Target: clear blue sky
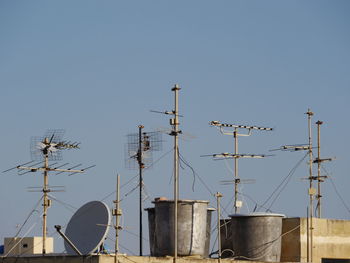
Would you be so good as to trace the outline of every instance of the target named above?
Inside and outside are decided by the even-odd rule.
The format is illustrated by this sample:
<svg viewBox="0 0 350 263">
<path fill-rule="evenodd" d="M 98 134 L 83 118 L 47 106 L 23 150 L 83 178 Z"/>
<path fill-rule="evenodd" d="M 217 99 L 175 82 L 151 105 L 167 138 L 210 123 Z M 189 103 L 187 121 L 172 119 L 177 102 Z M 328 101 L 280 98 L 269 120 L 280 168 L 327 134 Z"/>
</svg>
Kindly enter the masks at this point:
<svg viewBox="0 0 350 263">
<path fill-rule="evenodd" d="M 180 95 L 181 129 L 185 132 L 195 135 L 196 139 L 180 140 L 180 150 L 182 154 L 213 192 L 219 191 L 224 194 L 223 204 L 230 203 L 233 187 L 220 185 L 220 181 L 232 179 L 232 162 L 214 161 L 199 155 L 233 151 L 233 140 L 208 125 L 208 121 L 219 120 L 223 122 L 275 127 L 274 132 L 254 132 L 250 138 L 240 138 L 239 147 L 241 153 L 264 153 L 281 145 L 307 142 L 307 125 L 305 113 L 309 107 L 315 112 L 314 121 L 322 120 L 322 157 L 337 157 L 336 161 L 325 165 L 345 202 L 350 206 L 349 148 L 350 78 L 350 1 L 344 1 L 131 1 L 0 1 L 0 51 L 1 171 L 30 159 L 29 146 L 31 136 L 42 136 L 48 128 L 65 128 L 65 139 L 82 142 L 80 150 L 64 152 L 64 161 L 98 166 L 85 174 L 72 176 L 62 175 L 50 177 L 50 185 L 66 185 L 66 193 L 52 193 L 56 198 L 77 208 L 90 200 L 101 200 L 115 190 L 116 172 L 120 173 L 124 183 L 136 175 L 136 171 L 127 170 L 124 165 L 124 149 L 127 133 L 136 132 L 140 123 L 150 130 L 168 126 L 168 116 L 153 114 L 149 110 L 173 110 L 172 86 L 177 82 L 182 89 Z M 42 185 L 42 174 L 28 174 L 20 176 L 15 171 L 1 175 L 0 194 L 0 240 L 17 232 L 16 225 L 21 224 L 40 197 L 40 193 L 28 193 L 26 187 Z M 240 191 L 261 204 L 302 157 L 303 153 L 276 152 L 276 156 L 262 160 L 241 160 L 239 168 L 241 178 L 257 179 L 255 184 L 243 185 Z M 291 216 L 305 216 L 307 201 L 307 182 L 299 180 L 308 173 L 305 159 L 272 207 L 273 211 Z M 172 197 L 172 155 L 168 154 L 150 170 L 145 173 L 145 183 L 150 199 L 145 201 L 144 207 L 151 206 L 150 200 L 158 196 Z M 328 179 L 322 186 L 324 190 L 324 217 L 349 219 L 350 215 L 337 196 L 331 183 Z M 189 168 L 185 168 L 181 173 L 181 198 L 210 200 L 214 207 L 215 202 L 197 177 L 194 193 L 191 189 L 193 176 Z M 131 192 L 123 202 L 123 224 L 127 231 L 138 234 L 137 208 L 138 192 Z M 67 223 L 73 212 L 55 201 L 49 211 L 49 232 L 54 232 L 53 225 Z M 134 253 L 138 251 L 137 238 L 124 230 L 120 243 Z M 163 152 L 154 153 L 155 160 L 171 149 L 172 137 L 164 136 Z M 27 228 L 38 222 L 31 235 L 40 234 L 40 219 L 37 214 L 29 221 Z M 243 212 L 251 211 L 256 205 L 246 197 Z M 121 190 L 123 196 L 138 184 L 135 180 Z M 56 239 L 58 253 L 62 248 L 62 240 Z M 113 194 L 104 201 L 112 205 Z"/>
</svg>

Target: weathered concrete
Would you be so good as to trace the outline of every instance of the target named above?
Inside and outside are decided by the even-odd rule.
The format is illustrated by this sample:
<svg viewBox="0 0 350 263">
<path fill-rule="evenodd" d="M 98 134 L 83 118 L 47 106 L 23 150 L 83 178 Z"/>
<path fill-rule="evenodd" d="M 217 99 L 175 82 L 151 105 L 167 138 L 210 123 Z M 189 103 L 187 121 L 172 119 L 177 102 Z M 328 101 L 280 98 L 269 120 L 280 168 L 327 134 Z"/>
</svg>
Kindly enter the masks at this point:
<svg viewBox="0 0 350 263">
<path fill-rule="evenodd" d="M 312 263 L 322 263 L 322 258 L 333 259 L 350 259 L 350 221 L 346 220 L 324 219 L 313 218 L 313 254 Z M 287 218 L 283 220 L 283 233 L 287 233 L 282 238 L 282 248 L 281 261 L 286 262 L 307 262 L 307 218 Z"/>
<path fill-rule="evenodd" d="M 77 256 L 59 255 L 55 256 L 49 255 L 44 257 L 39 256 L 25 257 L 10 257 L 4 258 L 0 257 L 0 263 L 116 263 L 114 255 L 103 255 L 81 256 Z M 173 263 L 173 257 L 146 257 L 134 256 L 118 255 L 118 263 Z M 218 263 L 218 259 L 202 259 L 194 257 L 181 257 L 177 259 L 177 263 Z M 245 263 L 248 261 L 232 260 L 226 259 L 222 259 L 221 263 Z M 250 261 L 253 263 L 259 261 Z"/>
<path fill-rule="evenodd" d="M 96 263 L 103 262 L 105 261 L 101 261 L 100 256 L 81 256 L 61 255 L 55 256 L 48 254 L 45 256 L 37 256 L 15 257 L 0 257 L 0 262 L 3 263 L 83 263 L 81 262 L 88 263 Z M 105 262 L 109 262 L 111 261 L 107 261 Z"/>
<path fill-rule="evenodd" d="M 5 237 L 4 240 L 4 255 L 10 255 L 8 256 L 19 255 L 26 255 L 41 254 L 42 250 L 43 238 L 41 237 L 35 236 L 37 237 L 13 237 L 9 238 Z M 53 245 L 54 241 L 52 237 L 47 237 L 46 240 L 46 252 L 49 253 L 53 253 L 54 249 L 53 251 L 54 246 Z"/>
<path fill-rule="evenodd" d="M 313 219 L 314 233 L 313 263 L 322 263 L 322 258 L 333 259 L 350 259 L 350 221 L 343 220 L 323 219 Z M 306 262 L 307 228 L 307 218 L 283 218 L 282 237 L 282 245 L 281 262 Z M 40 256 L 10 257 L 0 257 L 0 263 L 115 263 L 115 259 L 114 255 L 73 256 L 61 255 L 48 255 L 44 257 Z M 143 257 L 118 255 L 118 263 L 173 263 L 173 257 Z M 218 263 L 218 259 L 203 259 L 192 257 L 179 257 L 176 263 Z M 245 263 L 248 261 L 243 261 L 226 259 L 222 259 L 222 263 Z M 250 261 L 253 262 L 260 262 L 258 261 Z"/>
</svg>

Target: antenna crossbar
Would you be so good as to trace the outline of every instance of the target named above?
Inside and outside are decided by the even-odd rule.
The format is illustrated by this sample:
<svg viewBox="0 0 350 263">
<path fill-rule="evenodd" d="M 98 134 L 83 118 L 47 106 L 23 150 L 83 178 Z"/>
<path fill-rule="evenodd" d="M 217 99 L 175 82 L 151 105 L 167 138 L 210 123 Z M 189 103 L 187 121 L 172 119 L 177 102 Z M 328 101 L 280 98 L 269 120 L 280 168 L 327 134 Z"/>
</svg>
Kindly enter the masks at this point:
<svg viewBox="0 0 350 263">
<path fill-rule="evenodd" d="M 80 170 L 62 169 L 57 168 L 43 167 L 34 167 L 18 166 L 17 168 L 21 170 L 29 170 L 31 172 L 44 171 L 48 171 L 61 172 L 61 173 L 65 172 L 82 173 L 83 173 L 85 169 Z"/>
<path fill-rule="evenodd" d="M 310 148 L 310 146 L 308 145 L 286 145 L 282 146 L 278 149 L 277 150 L 298 151 L 305 150 L 309 150 Z"/>
<path fill-rule="evenodd" d="M 304 177 L 300 179 L 303 180 L 308 180 L 319 181 L 323 182 L 324 180 L 321 179 L 326 179 L 329 177 L 327 176 L 312 176 L 310 177 Z"/>
<path fill-rule="evenodd" d="M 218 121 L 210 121 L 209 124 L 218 128 L 222 134 L 227 135 L 233 136 L 234 140 L 234 153 L 226 153 L 216 154 L 210 155 L 216 160 L 221 160 L 225 159 L 230 158 L 234 159 L 234 181 L 233 179 L 234 185 L 234 210 L 236 214 L 241 206 L 242 206 L 242 202 L 238 200 L 238 186 L 241 182 L 238 175 L 238 160 L 241 158 L 253 158 L 257 159 L 264 158 L 272 155 L 268 155 L 262 154 L 263 155 L 251 154 L 242 154 L 238 153 L 238 140 L 239 136 L 249 136 L 252 134 L 252 130 L 272 131 L 274 128 L 243 125 L 239 125 L 233 124 L 222 123 Z M 244 134 L 238 132 L 240 128 L 248 130 L 248 133 Z M 224 128 L 233 128 L 233 131 L 225 131 Z"/>
<path fill-rule="evenodd" d="M 213 156 L 211 157 L 218 159 L 235 158 L 264 158 L 270 156 L 274 156 L 272 155 L 267 155 L 263 154 L 259 155 L 251 154 L 236 154 L 226 153 L 222 153 L 220 154 L 214 154 L 209 156 Z"/>
<path fill-rule="evenodd" d="M 76 165 L 75 165 L 71 167 L 66 169 L 68 171 L 57 171 L 59 172 L 55 174 L 57 175 L 60 174 L 64 172 L 70 172 L 75 171 L 71 169 L 76 168 L 82 165 L 83 164 L 78 164 Z"/>
<path fill-rule="evenodd" d="M 221 123 L 218 121 L 211 121 L 209 124 L 213 126 L 222 127 L 227 127 L 236 128 L 252 130 L 259 130 L 272 131 L 273 129 L 274 128 L 264 127 L 253 126 L 243 125 L 229 124 L 225 123 Z"/>
<path fill-rule="evenodd" d="M 228 185 L 237 183 L 240 184 L 238 183 L 249 184 L 254 183 L 257 181 L 253 179 L 242 179 L 238 178 L 234 180 L 224 180 L 219 182 L 223 185 Z"/>
<path fill-rule="evenodd" d="M 168 115 L 172 115 L 180 117 L 183 117 L 183 115 L 178 115 L 180 114 L 175 113 L 175 111 L 162 111 L 150 110 L 150 112 L 163 114 Z"/>
<path fill-rule="evenodd" d="M 315 158 L 313 161 L 313 163 L 320 163 L 328 161 L 332 161 L 336 158 L 325 158 L 323 159 L 319 158 Z"/>
</svg>

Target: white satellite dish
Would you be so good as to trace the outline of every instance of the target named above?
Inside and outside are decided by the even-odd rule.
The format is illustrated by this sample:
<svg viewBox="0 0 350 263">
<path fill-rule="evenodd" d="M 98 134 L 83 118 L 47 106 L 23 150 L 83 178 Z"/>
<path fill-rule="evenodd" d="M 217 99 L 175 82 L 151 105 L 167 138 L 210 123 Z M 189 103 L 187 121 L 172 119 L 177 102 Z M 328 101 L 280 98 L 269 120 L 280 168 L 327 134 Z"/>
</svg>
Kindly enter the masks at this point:
<svg viewBox="0 0 350 263">
<path fill-rule="evenodd" d="M 103 243 L 107 235 L 109 229 L 109 225 L 111 220 L 111 215 L 110 211 L 108 207 L 105 203 L 98 201 L 92 201 L 87 203 L 78 209 L 72 217 L 69 222 L 66 229 L 65 234 L 69 239 L 75 246 L 83 255 L 88 255 L 92 253 L 96 252 Z M 64 242 L 65 248 L 68 254 L 76 255 L 76 253 L 67 242 Z"/>
</svg>

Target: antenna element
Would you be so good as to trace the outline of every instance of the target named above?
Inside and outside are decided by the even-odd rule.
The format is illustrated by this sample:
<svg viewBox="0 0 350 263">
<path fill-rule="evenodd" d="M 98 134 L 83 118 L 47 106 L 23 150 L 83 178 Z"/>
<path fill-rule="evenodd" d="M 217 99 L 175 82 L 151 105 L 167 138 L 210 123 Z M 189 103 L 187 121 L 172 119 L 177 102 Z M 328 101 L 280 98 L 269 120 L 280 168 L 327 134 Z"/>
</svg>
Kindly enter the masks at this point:
<svg viewBox="0 0 350 263">
<path fill-rule="evenodd" d="M 138 125 L 138 133 L 127 134 L 128 139 L 126 164 L 128 164 L 130 169 L 135 168 L 135 164 L 138 163 L 139 173 L 139 255 L 142 256 L 143 254 L 143 231 L 142 216 L 143 210 L 142 206 L 143 198 L 143 169 L 150 167 L 152 164 L 152 151 L 160 151 L 162 147 L 161 133 L 157 132 L 143 132 L 144 125 Z"/>
<path fill-rule="evenodd" d="M 70 168 L 66 169 L 60 168 L 68 164 L 67 163 L 56 167 L 49 167 L 49 161 L 59 160 L 63 158 L 62 157 L 61 150 L 66 149 L 79 149 L 79 143 L 75 142 L 67 142 L 62 140 L 64 130 L 60 129 L 52 129 L 47 131 L 43 137 L 32 137 L 31 144 L 31 151 L 32 161 L 15 167 L 5 171 L 9 171 L 15 168 L 19 170 L 25 170 L 28 172 L 21 173 L 21 175 L 31 172 L 43 171 L 43 185 L 42 189 L 43 197 L 43 218 L 42 231 L 43 235 L 42 250 L 42 254 L 45 255 L 46 253 L 47 222 L 48 209 L 51 205 L 51 201 L 48 197 L 48 193 L 53 191 L 49 187 L 48 182 L 48 178 L 49 172 L 59 172 L 57 173 L 69 172 L 73 174 L 76 173 L 82 173 L 86 170 L 93 167 L 93 166 L 88 167 L 80 170 L 74 170 Z M 41 160 L 38 162 L 33 164 L 34 160 Z M 58 163 L 54 163 L 50 165 L 55 165 Z M 37 166 L 42 164 L 44 166 Z M 32 166 L 25 166 L 30 165 Z"/>
<path fill-rule="evenodd" d="M 234 159 L 234 210 L 236 214 L 242 205 L 242 201 L 238 201 L 238 186 L 241 182 L 241 181 L 238 175 L 238 158 L 263 158 L 269 156 L 269 155 L 242 154 L 238 154 L 238 136 L 250 136 L 253 130 L 272 131 L 273 128 L 253 126 L 222 123 L 218 121 L 210 121 L 209 124 L 218 128 L 222 134 L 227 135 L 233 135 L 234 139 L 234 154 L 227 153 L 215 154 L 212 155 L 215 160 L 221 159 L 232 158 Z M 248 133 L 238 133 L 239 129 L 243 129 L 248 130 Z M 233 128 L 233 131 L 227 131 L 223 128 Z"/>
</svg>

